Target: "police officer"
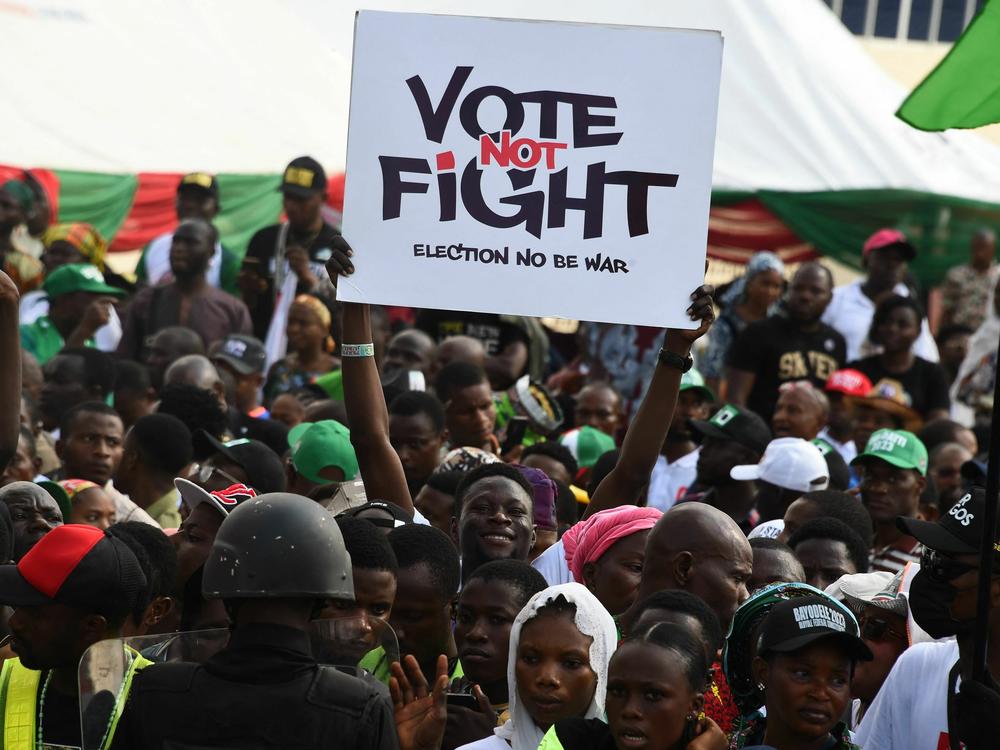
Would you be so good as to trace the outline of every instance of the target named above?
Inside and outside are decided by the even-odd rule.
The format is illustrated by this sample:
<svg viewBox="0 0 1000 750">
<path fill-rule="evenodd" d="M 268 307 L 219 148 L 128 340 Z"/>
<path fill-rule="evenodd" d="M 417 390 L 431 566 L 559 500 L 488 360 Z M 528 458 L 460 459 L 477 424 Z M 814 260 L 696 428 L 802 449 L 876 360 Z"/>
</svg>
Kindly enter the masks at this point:
<svg viewBox="0 0 1000 750">
<path fill-rule="evenodd" d="M 394 749 L 398 745 L 391 706 L 369 684 L 316 662 L 310 646 L 309 623 L 330 599 L 354 599 L 350 559 L 334 517 L 313 500 L 287 493 L 270 493 L 240 504 L 223 521 L 204 567 L 203 593 L 206 598 L 222 598 L 233 624 L 229 644 L 203 664 L 169 663 L 151 665 L 136 677 L 115 740 L 115 748 L 199 748 L 243 748 L 251 750 L 286 748 Z"/>
</svg>

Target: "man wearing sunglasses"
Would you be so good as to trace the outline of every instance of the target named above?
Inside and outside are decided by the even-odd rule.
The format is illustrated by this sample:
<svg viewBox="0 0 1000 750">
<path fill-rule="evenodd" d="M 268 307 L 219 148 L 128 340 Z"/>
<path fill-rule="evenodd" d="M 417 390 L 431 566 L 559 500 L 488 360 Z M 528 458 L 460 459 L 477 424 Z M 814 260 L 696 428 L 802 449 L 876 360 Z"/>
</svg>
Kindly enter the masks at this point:
<svg viewBox="0 0 1000 750">
<path fill-rule="evenodd" d="M 911 644 L 911 633 L 907 622 L 909 611 L 907 599 L 901 592 L 905 572 L 894 575 L 882 571 L 845 576 L 838 582 L 845 603 L 855 614 L 859 622 L 862 639 L 875 656 L 871 661 L 858 663 L 851 679 L 851 691 L 855 701 L 851 725 L 856 726 L 867 711 L 897 660 Z M 923 641 L 928 639 L 923 633 Z"/>
<path fill-rule="evenodd" d="M 898 520 L 901 531 L 917 539 L 925 547 L 921 567 L 910 585 L 909 606 L 916 622 L 934 638 L 957 638 L 912 646 L 899 658 L 858 728 L 855 740 L 867 750 L 936 750 L 959 747 L 959 739 L 967 750 L 997 747 L 997 719 L 1000 715 L 1000 689 L 992 676 L 990 688 L 971 681 L 972 674 L 980 542 L 985 514 L 985 491 L 978 487 L 961 498 L 936 524 L 907 517 Z M 1000 544 L 995 544 L 998 554 L 994 563 L 990 605 L 989 642 L 987 664 L 990 675 L 1000 675 Z"/>
</svg>

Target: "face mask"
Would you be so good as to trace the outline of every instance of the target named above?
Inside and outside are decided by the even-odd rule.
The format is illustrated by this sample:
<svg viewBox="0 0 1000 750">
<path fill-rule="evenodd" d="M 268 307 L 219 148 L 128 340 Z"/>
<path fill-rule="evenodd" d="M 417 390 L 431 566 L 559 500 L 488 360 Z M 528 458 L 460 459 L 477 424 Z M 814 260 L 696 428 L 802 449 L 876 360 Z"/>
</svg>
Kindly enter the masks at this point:
<svg viewBox="0 0 1000 750">
<path fill-rule="evenodd" d="M 909 605 L 915 621 L 932 637 L 936 639 L 963 635 L 971 632 L 973 624 L 957 622 L 951 618 L 949 608 L 956 595 L 956 591 L 950 584 L 936 580 L 922 570 L 916 574 L 911 583 L 909 594 Z"/>
</svg>

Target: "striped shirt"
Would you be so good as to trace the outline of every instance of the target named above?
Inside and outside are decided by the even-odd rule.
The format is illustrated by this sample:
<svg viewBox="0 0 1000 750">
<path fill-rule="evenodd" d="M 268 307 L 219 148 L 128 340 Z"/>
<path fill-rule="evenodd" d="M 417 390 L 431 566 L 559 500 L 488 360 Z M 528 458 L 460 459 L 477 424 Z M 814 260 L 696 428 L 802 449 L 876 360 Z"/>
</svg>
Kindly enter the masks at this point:
<svg viewBox="0 0 1000 750">
<path fill-rule="evenodd" d="M 871 572 L 882 571 L 895 574 L 901 571 L 909 562 L 920 564 L 923 547 L 915 538 L 908 536 L 902 536 L 894 542 L 880 549 L 873 550 L 871 556 Z"/>
</svg>

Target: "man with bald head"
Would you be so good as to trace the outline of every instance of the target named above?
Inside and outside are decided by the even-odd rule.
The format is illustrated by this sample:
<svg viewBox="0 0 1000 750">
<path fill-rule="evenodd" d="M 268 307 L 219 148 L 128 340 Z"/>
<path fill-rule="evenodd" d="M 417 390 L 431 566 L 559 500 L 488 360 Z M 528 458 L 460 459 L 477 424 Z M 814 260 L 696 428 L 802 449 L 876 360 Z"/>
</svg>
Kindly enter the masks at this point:
<svg viewBox="0 0 1000 750">
<path fill-rule="evenodd" d="M 168 367 L 180 357 L 191 354 L 205 354 L 205 348 L 200 336 L 192 329 L 180 326 L 170 326 L 160 330 L 147 341 L 143 353 L 142 361 L 148 369 L 152 386 L 158 391 L 162 387 L 164 375 Z"/>
<path fill-rule="evenodd" d="M 726 631 L 738 606 L 748 598 L 747 584 L 752 572 L 753 553 L 749 543 L 737 524 L 724 512 L 703 503 L 680 503 L 665 513 L 650 532 L 646 543 L 643 570 L 635 602 L 641 602 L 658 591 L 677 589 L 686 590 L 704 600 L 718 616 L 722 629 Z M 621 617 L 624 632 L 628 631 L 632 616 L 631 609 Z"/>
<path fill-rule="evenodd" d="M 388 374 L 401 370 L 418 370 L 424 373 L 425 377 L 429 376 L 435 356 L 435 343 L 428 334 L 417 329 L 406 329 L 394 335 L 388 342 L 383 367 L 383 374 Z"/>
<path fill-rule="evenodd" d="M 590 426 L 615 438 L 623 422 L 623 403 L 620 395 L 610 384 L 601 382 L 588 384 L 577 394 L 574 415 L 575 427 Z"/>
<path fill-rule="evenodd" d="M 213 393 L 219 401 L 222 407 L 226 409 L 225 392 L 225 387 L 214 364 L 204 355 L 193 354 L 184 356 L 176 360 L 167 370 L 164 376 L 163 385 L 180 384 L 190 385 Z"/>
<path fill-rule="evenodd" d="M 829 416 L 830 406 L 826 395 L 807 381 L 792 381 L 781 386 L 778 399 L 772 419 L 772 432 L 775 438 L 794 437 L 809 440 L 815 439 L 826 424 Z"/>
<path fill-rule="evenodd" d="M 31 482 L 17 481 L 0 488 L 0 501 L 6 505 L 9 511 L 13 527 L 14 538 L 13 551 L 13 562 L 18 562 L 46 533 L 63 524 L 63 515 L 54 498 L 40 486 Z M 6 564 L 6 560 L 0 560 L 0 564 Z"/>
<path fill-rule="evenodd" d="M 435 379 L 438 372 L 452 362 L 464 362 L 485 370 L 486 356 L 486 351 L 482 343 L 477 339 L 463 335 L 445 337 L 438 345 L 433 360 L 431 379 Z"/>
<path fill-rule="evenodd" d="M 168 326 L 185 326 L 195 331 L 207 347 L 233 333 L 252 334 L 252 326 L 249 311 L 242 301 L 212 286 L 206 276 L 217 238 L 217 233 L 213 225 L 202 219 L 189 219 L 182 222 L 174 232 L 170 252 L 170 263 L 174 281 L 165 285 L 147 288 L 138 293 L 128 308 L 123 325 L 123 334 L 118 350 L 119 355 L 138 360 L 147 337 Z"/>
<path fill-rule="evenodd" d="M 748 407 L 768 421 L 772 419 L 777 400 L 779 387 L 784 383 L 805 380 L 821 390 L 831 374 L 847 361 L 847 345 L 843 335 L 820 320 L 832 300 L 833 280 L 830 271 L 819 263 L 806 263 L 801 266 L 792 278 L 784 304 L 786 314 L 776 314 L 747 326 L 732 343 L 727 359 L 728 399 L 735 405 Z"/>
</svg>

